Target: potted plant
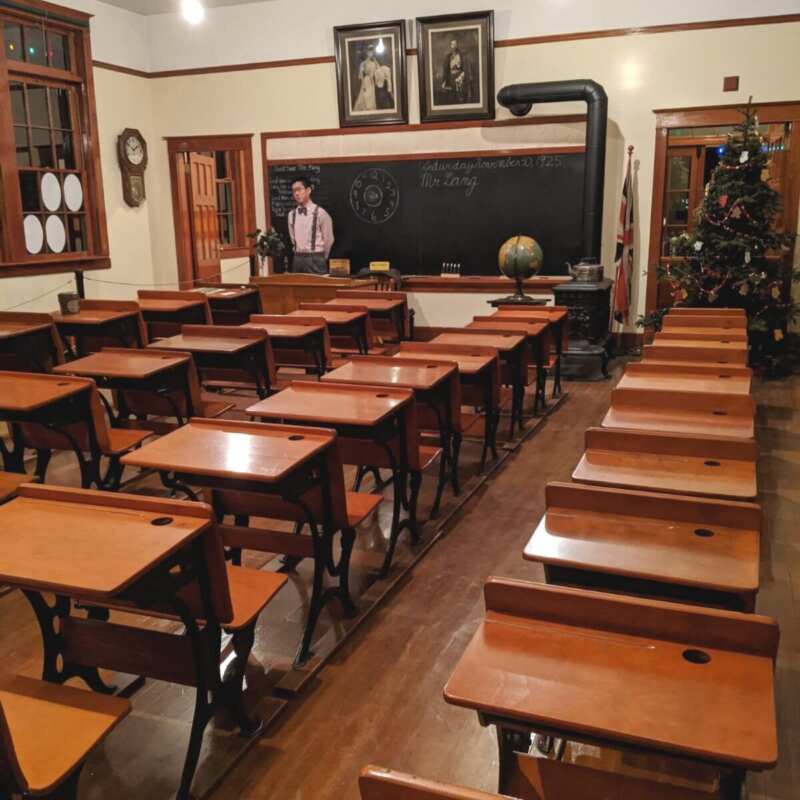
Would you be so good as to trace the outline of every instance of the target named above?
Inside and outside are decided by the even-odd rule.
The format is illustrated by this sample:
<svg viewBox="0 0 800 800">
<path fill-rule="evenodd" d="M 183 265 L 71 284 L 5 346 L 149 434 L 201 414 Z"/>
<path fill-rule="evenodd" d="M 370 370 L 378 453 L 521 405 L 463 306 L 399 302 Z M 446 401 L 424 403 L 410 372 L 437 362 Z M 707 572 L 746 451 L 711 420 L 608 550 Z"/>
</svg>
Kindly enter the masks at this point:
<svg viewBox="0 0 800 800">
<path fill-rule="evenodd" d="M 248 234 L 248 238 L 252 239 L 254 252 L 259 257 L 260 272 L 265 275 L 264 265 L 267 258 L 273 258 L 272 273 L 281 273 L 285 271 L 285 261 L 288 250 L 285 240 L 273 226 L 265 231 L 258 229 L 253 233 Z"/>
</svg>

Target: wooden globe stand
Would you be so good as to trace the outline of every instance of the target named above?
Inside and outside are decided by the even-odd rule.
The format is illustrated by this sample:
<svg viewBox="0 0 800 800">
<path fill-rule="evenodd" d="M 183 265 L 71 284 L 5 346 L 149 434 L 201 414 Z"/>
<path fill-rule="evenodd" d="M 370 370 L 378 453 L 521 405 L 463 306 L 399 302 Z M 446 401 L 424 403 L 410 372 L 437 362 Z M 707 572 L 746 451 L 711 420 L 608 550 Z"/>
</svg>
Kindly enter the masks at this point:
<svg viewBox="0 0 800 800">
<path fill-rule="evenodd" d="M 495 299 L 486 302 L 493 307 L 498 307 L 504 305 L 535 306 L 546 305 L 547 301 L 526 295 L 523 290 L 523 278 L 518 275 L 515 276 L 516 286 L 516 293 L 507 297 Z"/>
</svg>

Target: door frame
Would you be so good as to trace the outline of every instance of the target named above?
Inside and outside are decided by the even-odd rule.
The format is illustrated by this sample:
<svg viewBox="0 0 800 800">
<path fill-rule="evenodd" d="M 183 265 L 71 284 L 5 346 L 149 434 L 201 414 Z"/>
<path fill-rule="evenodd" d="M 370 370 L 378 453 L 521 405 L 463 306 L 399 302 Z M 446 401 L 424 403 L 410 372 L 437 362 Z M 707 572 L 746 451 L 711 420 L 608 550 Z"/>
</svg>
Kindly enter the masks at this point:
<svg viewBox="0 0 800 800">
<path fill-rule="evenodd" d="M 256 230 L 254 177 L 252 147 L 254 133 L 246 134 L 228 134 L 170 137 L 164 137 L 167 144 L 175 239 L 178 280 L 181 289 L 191 288 L 195 281 L 190 212 L 190 200 L 184 166 L 185 154 L 192 152 L 221 151 L 232 151 L 237 153 L 241 178 L 240 194 L 242 222 L 247 233 Z M 221 258 L 249 257 L 251 249 L 248 245 L 237 248 L 227 248 L 221 252 Z"/>
<path fill-rule="evenodd" d="M 669 131 L 675 128 L 710 127 L 734 125 L 741 121 L 739 110 L 743 103 L 716 106 L 653 110 L 656 116 L 655 149 L 647 271 L 645 315 L 657 309 L 658 285 L 656 266 L 659 262 L 660 254 Z M 760 124 L 792 122 L 793 140 L 790 151 L 785 190 L 783 200 L 787 232 L 797 233 L 798 207 L 800 203 L 800 101 L 755 103 Z"/>
</svg>

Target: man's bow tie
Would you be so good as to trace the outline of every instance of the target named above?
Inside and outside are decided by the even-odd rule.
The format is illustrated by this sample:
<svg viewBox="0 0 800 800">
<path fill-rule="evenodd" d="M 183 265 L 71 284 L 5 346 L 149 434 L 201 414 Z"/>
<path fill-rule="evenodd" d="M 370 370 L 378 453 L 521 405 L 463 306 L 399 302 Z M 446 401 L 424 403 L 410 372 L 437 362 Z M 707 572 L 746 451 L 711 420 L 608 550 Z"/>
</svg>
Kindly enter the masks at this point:
<svg viewBox="0 0 800 800">
<path fill-rule="evenodd" d="M 297 208 L 297 213 L 302 215 L 306 215 L 307 211 L 306 207 L 302 206 L 301 206 Z"/>
</svg>

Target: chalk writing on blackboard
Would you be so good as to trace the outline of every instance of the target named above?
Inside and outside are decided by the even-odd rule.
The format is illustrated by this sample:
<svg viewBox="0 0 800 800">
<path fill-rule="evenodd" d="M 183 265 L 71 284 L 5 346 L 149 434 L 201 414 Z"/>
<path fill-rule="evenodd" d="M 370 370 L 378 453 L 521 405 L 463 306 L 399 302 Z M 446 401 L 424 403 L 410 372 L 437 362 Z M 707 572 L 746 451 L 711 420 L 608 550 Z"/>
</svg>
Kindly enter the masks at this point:
<svg viewBox="0 0 800 800">
<path fill-rule="evenodd" d="M 292 196 L 291 185 L 300 176 L 306 176 L 311 180 L 315 190 L 314 200 L 320 203 L 319 186 L 319 175 L 321 171 L 320 165 L 308 164 L 293 164 L 289 165 L 270 165 L 269 172 L 270 211 L 273 217 L 285 217 L 296 205 Z"/>
</svg>

